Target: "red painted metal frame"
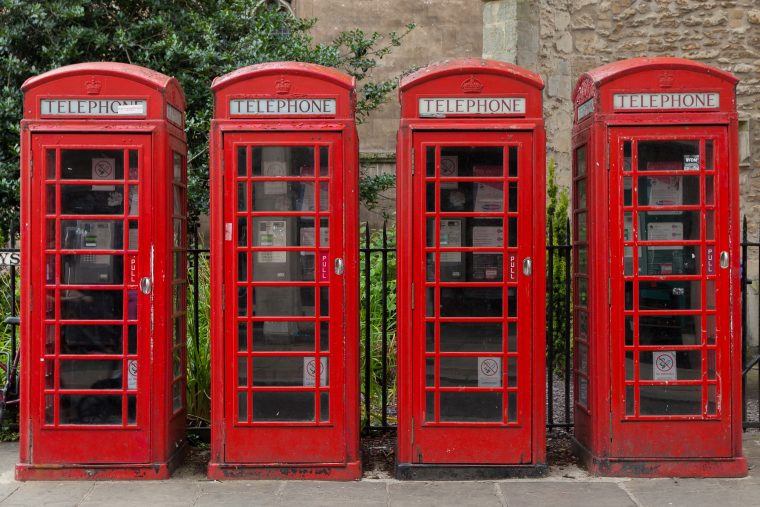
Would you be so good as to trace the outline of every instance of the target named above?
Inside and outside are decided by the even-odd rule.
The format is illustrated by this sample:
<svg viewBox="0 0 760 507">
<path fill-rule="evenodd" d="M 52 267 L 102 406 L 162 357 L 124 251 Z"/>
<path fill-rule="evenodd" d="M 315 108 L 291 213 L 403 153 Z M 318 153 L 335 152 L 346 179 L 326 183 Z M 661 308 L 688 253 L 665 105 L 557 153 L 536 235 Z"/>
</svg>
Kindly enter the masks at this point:
<svg viewBox="0 0 760 507">
<path fill-rule="evenodd" d="M 83 479 L 166 479 L 183 457 L 186 448 L 184 406 L 176 412 L 171 409 L 171 287 L 163 274 L 171 270 L 171 206 L 170 194 L 172 150 L 186 158 L 186 143 L 183 128 L 166 119 L 168 104 L 183 114 L 184 94 L 175 79 L 141 67 L 114 63 L 88 63 L 63 67 L 30 79 L 24 83 L 24 118 L 21 124 L 21 188 L 22 290 L 21 346 L 22 362 L 29 366 L 21 371 L 20 458 L 15 472 L 18 480 Z M 143 415 L 137 418 L 144 426 L 144 436 L 135 441 L 123 438 L 136 430 L 126 427 L 110 430 L 103 426 L 69 426 L 65 428 L 39 428 L 45 418 L 42 391 L 44 372 L 40 360 L 44 338 L 42 327 L 45 300 L 42 287 L 45 272 L 44 217 L 40 201 L 46 182 L 42 162 L 32 165 L 43 146 L 80 148 L 109 146 L 120 149 L 134 147 L 141 150 L 140 201 L 139 221 L 144 222 L 148 237 L 140 230 L 140 264 L 138 277 L 151 276 L 151 258 L 142 249 L 152 250 L 153 293 L 151 297 L 141 296 L 140 324 L 146 333 L 151 332 L 144 319 L 153 322 L 152 335 L 137 338 L 143 347 L 138 375 L 138 393 L 143 395 Z M 40 101 L 44 99 L 141 99 L 147 102 L 146 115 L 129 119 L 117 117 L 46 117 L 40 114 Z M 44 432 L 45 438 L 32 438 L 36 432 Z"/>
<path fill-rule="evenodd" d="M 740 297 L 738 135 L 735 93 L 736 78 L 731 74 L 688 60 L 662 57 L 633 59 L 605 65 L 582 75 L 577 82 L 573 96 L 576 111 L 573 132 L 574 155 L 579 147 L 586 146 L 587 160 L 586 174 L 588 269 L 588 316 L 586 374 L 579 375 L 579 318 L 574 319 L 575 359 L 575 435 L 577 451 L 590 471 L 602 475 L 651 477 L 666 476 L 746 476 L 747 464 L 742 455 L 741 415 Z M 716 157 L 725 159 L 716 168 L 720 187 L 716 187 L 716 212 L 723 217 L 724 230 L 715 245 L 724 245 L 731 257 L 721 302 L 716 306 L 730 326 L 717 332 L 726 338 L 716 346 L 727 374 L 723 381 L 722 413 L 714 417 L 679 417 L 633 418 L 625 416 L 623 385 L 625 381 L 622 320 L 623 304 L 623 247 L 620 243 L 622 226 L 622 140 L 627 139 L 715 139 Z M 674 111 L 618 112 L 613 109 L 614 93 L 654 93 L 658 92 L 711 92 L 720 94 L 720 107 L 709 111 Z M 579 242 L 576 220 L 573 230 L 574 253 L 573 272 L 575 315 L 581 310 L 577 306 L 579 272 L 577 254 Z M 579 402 L 579 378 L 588 378 L 588 402 Z M 581 180 L 575 155 L 573 159 L 573 181 Z M 578 213 L 578 202 L 573 199 L 574 219 Z M 581 105 L 587 113 L 578 120 L 578 112 Z M 716 448 L 715 441 L 726 443 Z"/>
<path fill-rule="evenodd" d="M 543 82 L 538 75 L 507 63 L 476 59 L 446 61 L 423 69 L 401 80 L 399 95 L 402 110 L 397 147 L 397 235 L 398 267 L 397 271 L 398 371 L 399 414 L 397 464 L 399 476 L 403 478 L 422 477 L 415 470 L 429 469 L 436 478 L 436 467 L 444 474 L 481 467 L 477 474 L 533 473 L 530 469 L 540 470 L 545 461 L 545 304 L 543 293 L 545 277 L 545 136 L 542 115 L 542 96 Z M 532 242 L 521 247 L 517 261 L 519 281 L 531 281 L 519 285 L 522 297 L 534 294 L 528 303 L 532 319 L 526 326 L 530 342 L 523 360 L 530 372 L 519 380 L 529 397 L 521 406 L 518 425 L 494 425 L 490 423 L 443 424 L 435 428 L 435 438 L 428 439 L 423 449 L 418 439 L 419 431 L 431 431 L 420 424 L 424 420 L 423 403 L 417 400 L 425 390 L 424 359 L 420 356 L 425 347 L 425 334 L 417 325 L 425 319 L 425 273 L 424 260 L 425 238 L 421 222 L 425 215 L 424 168 L 420 142 L 438 145 L 461 144 L 465 141 L 474 146 L 499 144 L 504 147 L 521 143 L 531 147 L 523 155 L 520 177 L 528 180 L 531 194 L 521 194 L 521 204 L 529 207 L 529 221 L 523 222 L 532 232 Z M 480 96 L 525 97 L 527 106 L 523 117 L 508 116 L 484 117 L 460 115 L 448 118 L 423 118 L 418 115 L 418 98 L 427 96 L 473 98 Z M 468 446 L 479 450 L 479 440 L 492 440 L 494 428 L 499 428 L 502 449 L 481 456 L 480 460 L 467 451 Z M 480 95 L 464 93 L 463 82 L 474 79 L 481 84 Z M 533 275 L 529 278 L 521 273 L 525 252 L 533 258 Z M 457 455 L 443 457 L 447 449 L 456 449 Z M 508 438 L 519 439 L 512 445 Z"/>
<path fill-rule="evenodd" d="M 215 110 L 211 133 L 211 298 L 213 311 L 211 315 L 212 397 L 212 443 L 208 477 L 215 479 L 305 479 L 356 480 L 361 477 L 359 441 L 358 242 L 358 140 L 355 124 L 355 80 L 332 69 L 305 63 L 279 62 L 247 67 L 216 79 L 212 86 L 215 93 Z M 224 223 L 236 213 L 236 200 L 231 199 L 227 177 L 236 178 L 228 152 L 235 142 L 244 145 L 331 145 L 333 154 L 341 153 L 340 160 L 331 161 L 331 169 L 342 172 L 331 184 L 330 213 L 322 212 L 320 216 L 330 216 L 331 260 L 341 256 L 345 261 L 345 273 L 341 276 L 330 273 L 331 301 L 331 320 L 341 326 L 331 325 L 331 373 L 330 386 L 336 406 L 331 406 L 332 421 L 326 425 L 317 423 L 248 423 L 244 426 L 234 427 L 235 403 L 230 394 L 237 389 L 237 379 L 226 365 L 235 352 L 236 335 L 225 329 L 238 319 L 232 304 L 225 309 L 223 301 L 236 301 L 230 287 L 236 285 L 237 275 L 229 255 L 236 247 L 225 240 Z M 246 118 L 229 114 L 229 100 L 235 98 L 336 98 L 336 114 L 332 116 L 276 117 L 272 115 Z M 342 317 L 333 313 L 333 302 L 342 288 Z M 326 429 L 337 449 L 319 444 Z M 234 460 L 228 459 L 226 448 L 238 446 Z M 286 216 L 288 211 L 263 214 Z M 277 86 L 287 81 L 287 91 Z M 336 248 L 342 239 L 342 249 Z"/>
</svg>

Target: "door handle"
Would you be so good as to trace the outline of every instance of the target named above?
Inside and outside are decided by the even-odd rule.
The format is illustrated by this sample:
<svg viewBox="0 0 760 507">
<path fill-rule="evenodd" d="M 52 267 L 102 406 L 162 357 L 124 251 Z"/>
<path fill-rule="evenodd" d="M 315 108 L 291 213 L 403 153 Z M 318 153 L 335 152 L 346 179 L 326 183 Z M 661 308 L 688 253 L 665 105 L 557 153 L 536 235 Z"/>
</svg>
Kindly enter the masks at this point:
<svg viewBox="0 0 760 507">
<path fill-rule="evenodd" d="M 722 251 L 720 254 L 719 261 L 720 266 L 723 270 L 729 267 L 729 253 L 726 251 Z"/>
<path fill-rule="evenodd" d="M 341 258 L 336 258 L 334 262 L 334 271 L 336 275 L 341 275 L 344 273 L 345 265 L 344 260 Z"/>
<path fill-rule="evenodd" d="M 528 276 L 532 275 L 532 261 L 531 257 L 526 257 L 523 261 L 523 275 Z"/>
<path fill-rule="evenodd" d="M 152 279 L 149 277 L 143 277 L 140 281 L 139 285 L 140 289 L 143 294 L 148 295 L 152 293 Z"/>
</svg>

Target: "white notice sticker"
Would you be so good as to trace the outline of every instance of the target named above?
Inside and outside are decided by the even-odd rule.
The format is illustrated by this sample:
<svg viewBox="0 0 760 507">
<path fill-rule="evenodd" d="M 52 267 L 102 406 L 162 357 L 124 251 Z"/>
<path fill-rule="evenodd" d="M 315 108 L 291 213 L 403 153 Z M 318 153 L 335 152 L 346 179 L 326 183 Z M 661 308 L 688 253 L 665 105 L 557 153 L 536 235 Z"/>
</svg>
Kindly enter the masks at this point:
<svg viewBox="0 0 760 507">
<path fill-rule="evenodd" d="M 501 387 L 501 358 L 487 357 L 478 357 L 478 387 Z"/>
<path fill-rule="evenodd" d="M 308 387 L 314 387 L 316 380 L 316 359 L 312 356 L 303 357 L 304 362 L 303 371 L 303 386 Z M 320 386 L 328 386 L 328 357 L 320 357 Z"/>
<path fill-rule="evenodd" d="M 92 164 L 91 171 L 92 179 L 97 180 L 112 180 L 116 179 L 115 171 L 116 161 L 114 158 L 93 158 L 91 164 Z M 92 185 L 92 191 L 115 191 L 115 186 L 111 185 Z"/>
<path fill-rule="evenodd" d="M 121 105 L 117 106 L 117 114 L 122 115 L 141 115 L 145 114 L 144 104 L 139 103 L 137 104 L 131 104 Z"/>
<path fill-rule="evenodd" d="M 677 380 L 676 355 L 676 351 L 655 351 L 653 354 L 653 380 L 658 381 L 673 381 Z"/>
<path fill-rule="evenodd" d="M 128 389 L 137 389 L 137 375 L 138 367 L 137 360 L 127 360 L 128 374 Z"/>
</svg>

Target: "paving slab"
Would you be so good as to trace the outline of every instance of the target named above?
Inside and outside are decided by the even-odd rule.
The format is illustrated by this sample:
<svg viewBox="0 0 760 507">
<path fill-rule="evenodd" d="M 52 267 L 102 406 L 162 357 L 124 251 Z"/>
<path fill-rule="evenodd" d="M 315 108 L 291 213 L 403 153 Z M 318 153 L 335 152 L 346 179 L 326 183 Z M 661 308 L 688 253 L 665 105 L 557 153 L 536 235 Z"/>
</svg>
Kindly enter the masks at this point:
<svg viewBox="0 0 760 507">
<path fill-rule="evenodd" d="M 66 507 L 79 505 L 93 487 L 95 483 L 66 481 L 60 482 L 43 482 L 16 483 L 19 487 L 2 502 L 2 507 L 11 506 L 28 507 L 35 506 Z"/>
<path fill-rule="evenodd" d="M 388 503 L 386 483 L 377 481 L 345 482 L 290 481 L 284 485 L 277 505 L 299 507 L 342 507 L 369 506 L 386 507 Z"/>
<path fill-rule="evenodd" d="M 463 505 L 471 505 L 481 507 L 497 506 L 501 507 L 502 503 L 495 483 L 489 482 L 389 482 L 389 505 L 393 507 L 415 507 L 435 505 L 437 507 L 459 507 Z"/>
<path fill-rule="evenodd" d="M 605 506 L 636 507 L 635 503 L 626 492 L 613 482 L 549 482 L 540 480 L 528 482 L 507 481 L 496 483 L 509 507 L 514 507 L 544 505 L 556 505 L 566 507 L 587 507 L 591 505 Z"/>
<path fill-rule="evenodd" d="M 85 506 L 101 506 L 106 505 L 113 507 L 128 506 L 132 507 L 138 505 L 186 506 L 191 505 L 196 501 L 200 494 L 200 489 L 194 482 L 170 481 L 113 481 L 95 482 L 91 491 L 80 505 Z"/>
<path fill-rule="evenodd" d="M 760 500 L 760 483 L 750 477 L 742 479 L 633 479 L 622 484 L 643 507 L 665 506 L 670 507 L 727 507 L 757 505 Z"/>
<path fill-rule="evenodd" d="M 275 505 L 279 497 L 279 493 L 285 486 L 284 481 L 200 481 L 195 484 L 199 488 L 200 494 L 193 507 L 209 507 L 222 505 L 226 507 L 247 507 L 270 506 Z"/>
</svg>

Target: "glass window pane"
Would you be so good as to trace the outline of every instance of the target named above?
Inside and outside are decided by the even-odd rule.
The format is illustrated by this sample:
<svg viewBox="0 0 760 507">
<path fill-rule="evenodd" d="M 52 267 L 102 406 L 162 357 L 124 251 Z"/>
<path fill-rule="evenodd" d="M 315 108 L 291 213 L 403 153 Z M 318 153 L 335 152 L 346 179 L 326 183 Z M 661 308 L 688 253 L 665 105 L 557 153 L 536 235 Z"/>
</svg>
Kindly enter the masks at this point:
<svg viewBox="0 0 760 507">
<path fill-rule="evenodd" d="M 502 422 L 502 415 L 503 401 L 501 392 L 440 392 L 440 421 L 481 422 Z"/>
<path fill-rule="evenodd" d="M 123 283 L 123 255 L 107 255 L 100 254 L 96 255 L 61 255 L 61 284 L 69 284 L 117 285 Z"/>
<path fill-rule="evenodd" d="M 252 166 L 253 176 L 262 177 L 313 176 L 315 163 L 314 148 L 310 146 L 253 146 L 252 151 Z M 284 193 L 284 182 L 271 182 L 264 187 L 269 189 L 269 193 Z"/>
<path fill-rule="evenodd" d="M 480 287 L 441 287 L 440 292 L 440 315 L 444 317 L 476 317 L 501 316 L 503 312 L 503 301 L 502 288 Z"/>
<path fill-rule="evenodd" d="M 702 373 L 702 355 L 700 351 L 642 351 L 639 355 L 639 376 L 641 380 L 669 381 L 676 380 L 700 380 Z"/>
<path fill-rule="evenodd" d="M 639 222 L 638 239 L 642 241 L 667 241 L 700 240 L 700 211 L 647 211 L 649 212 L 638 212 Z"/>
<path fill-rule="evenodd" d="M 705 140 L 705 170 L 710 171 L 715 170 L 714 159 L 714 144 L 713 140 Z"/>
<path fill-rule="evenodd" d="M 450 322 L 440 322 L 440 350 L 443 352 L 501 352 L 502 348 L 502 323 L 492 323 L 472 322 L 468 323 Z"/>
<path fill-rule="evenodd" d="M 698 279 L 691 281 L 651 281 L 639 282 L 639 309 L 644 310 L 676 310 L 697 309 L 701 309 L 701 283 Z"/>
<path fill-rule="evenodd" d="M 427 146 L 425 149 L 425 157 L 426 177 L 435 177 L 435 146 Z M 449 168 L 445 171 L 449 174 Z"/>
<path fill-rule="evenodd" d="M 124 214 L 124 187 L 119 185 L 60 185 L 61 199 L 61 214 L 107 215 Z"/>
<path fill-rule="evenodd" d="M 124 154 L 122 150 L 109 150 L 87 149 L 82 150 L 70 149 L 65 149 L 61 152 L 61 179 L 102 180 L 120 180 L 124 178 Z"/>
<path fill-rule="evenodd" d="M 129 216 L 137 216 L 139 212 L 139 193 L 138 186 L 134 185 L 129 185 Z M 175 213 L 179 213 L 176 210 L 176 202 L 175 205 Z"/>
<path fill-rule="evenodd" d="M 693 275 L 701 273 L 701 267 L 700 258 L 701 248 L 698 246 L 679 246 L 675 247 L 667 246 L 649 246 L 645 247 L 639 247 L 639 275 Z"/>
<path fill-rule="evenodd" d="M 138 150 L 129 150 L 128 155 L 128 178 L 131 180 L 137 180 L 139 173 L 139 167 Z"/>
<path fill-rule="evenodd" d="M 698 315 L 653 315 L 651 316 L 640 316 L 639 321 L 639 343 L 642 345 L 697 345 L 701 344 L 701 317 Z"/>
<path fill-rule="evenodd" d="M 315 300 L 313 287 L 285 287 L 272 286 L 268 287 L 253 287 L 253 302 L 252 315 L 259 316 L 309 316 L 315 314 L 314 310 Z"/>
<path fill-rule="evenodd" d="M 122 389 L 122 361 L 118 360 L 60 360 L 60 389 Z"/>
<path fill-rule="evenodd" d="M 502 146 L 442 146 L 441 151 L 441 177 L 475 177 L 479 176 L 490 177 L 504 177 L 504 151 Z"/>
<path fill-rule="evenodd" d="M 122 420 L 122 397 L 117 395 L 62 395 L 59 397 L 60 409 L 60 424 L 86 424 L 91 425 L 112 424 L 121 424 Z"/>
<path fill-rule="evenodd" d="M 702 397 L 702 385 L 675 386 L 668 386 L 660 385 L 646 386 L 642 385 L 640 388 L 640 411 L 641 415 L 698 415 L 702 413 L 701 407 Z"/>
<path fill-rule="evenodd" d="M 253 350 L 258 352 L 263 351 L 313 351 L 315 347 L 315 325 L 313 321 L 261 321 L 252 323 L 253 329 Z"/>
<path fill-rule="evenodd" d="M 173 178 L 175 182 L 182 182 L 182 157 L 178 152 L 173 152 Z"/>
<path fill-rule="evenodd" d="M 580 180 L 576 181 L 576 192 L 575 196 L 576 202 L 576 209 L 586 209 L 586 182 L 585 178 Z"/>
<path fill-rule="evenodd" d="M 64 325 L 60 326 L 60 354 L 121 354 L 123 346 L 122 333 L 123 327 L 119 325 L 86 325 L 79 324 L 75 325 Z"/>
<path fill-rule="evenodd" d="M 243 146 L 239 146 L 237 150 L 237 172 L 238 176 L 244 177 L 248 175 L 247 156 L 247 147 Z"/>
<path fill-rule="evenodd" d="M 586 175 L 587 169 L 587 155 L 586 157 L 587 145 L 582 145 L 576 149 L 576 177 L 582 177 Z"/>
<path fill-rule="evenodd" d="M 55 179 L 56 175 L 56 151 L 53 149 L 46 149 L 46 179 Z"/>
<path fill-rule="evenodd" d="M 442 212 L 503 212 L 504 194 L 503 182 L 483 182 L 442 182 L 440 186 L 440 206 Z M 433 193 L 436 186 L 432 183 L 428 183 L 428 198 L 427 211 L 435 211 L 435 202 Z"/>
<path fill-rule="evenodd" d="M 654 176 L 650 177 L 640 176 L 638 179 L 638 204 L 642 206 L 665 206 L 696 205 L 700 205 L 700 180 L 699 176 L 682 176 Z"/>
<path fill-rule="evenodd" d="M 327 146 L 319 146 L 320 171 L 320 176 L 324 177 L 329 175 L 330 160 L 329 147 Z"/>
<path fill-rule="evenodd" d="M 638 171 L 689 170 L 699 170 L 699 141 L 691 141 L 682 140 L 678 141 L 638 141 Z"/>
<path fill-rule="evenodd" d="M 258 421 L 262 422 L 271 421 L 275 422 L 292 421 L 299 421 L 310 422 L 315 420 L 315 397 L 313 392 L 258 392 L 254 391 L 252 394 L 252 403 L 253 421 Z"/>
<path fill-rule="evenodd" d="M 60 224 L 61 238 L 61 249 L 78 249 L 117 250 L 123 248 L 123 222 L 120 220 L 61 220 Z"/>
<path fill-rule="evenodd" d="M 501 358 L 497 357 L 440 357 L 440 386 L 445 387 L 502 387 L 501 376 L 502 369 Z"/>
<path fill-rule="evenodd" d="M 101 290 L 62 290 L 60 294 L 60 310 L 62 319 L 109 319 L 120 320 L 123 316 L 123 291 Z"/>
<path fill-rule="evenodd" d="M 252 200 L 251 209 L 255 212 L 289 211 L 311 212 L 315 211 L 317 198 L 315 194 L 315 182 L 286 181 L 282 182 L 258 181 L 253 183 Z M 319 211 L 325 211 L 329 210 L 329 183 L 321 182 L 319 188 Z"/>
<path fill-rule="evenodd" d="M 509 177 L 518 177 L 518 147 L 514 146 L 510 146 L 509 149 L 509 174 L 508 172 Z"/>
</svg>

